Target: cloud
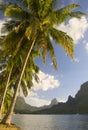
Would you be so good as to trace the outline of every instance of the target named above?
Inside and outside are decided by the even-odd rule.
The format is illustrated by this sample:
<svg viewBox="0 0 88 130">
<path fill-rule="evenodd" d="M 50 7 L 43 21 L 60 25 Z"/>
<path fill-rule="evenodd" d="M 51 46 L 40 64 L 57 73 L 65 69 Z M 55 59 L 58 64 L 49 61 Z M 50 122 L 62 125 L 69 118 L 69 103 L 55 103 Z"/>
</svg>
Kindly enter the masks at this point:
<svg viewBox="0 0 88 130">
<path fill-rule="evenodd" d="M 50 103 L 50 101 L 49 100 L 41 99 L 37 97 L 28 97 L 24 99 L 26 100 L 25 101 L 32 106 L 37 106 L 38 107 L 46 105 L 49 105 Z"/>
<path fill-rule="evenodd" d="M 87 42 L 85 48 L 88 53 L 88 44 Z"/>
<path fill-rule="evenodd" d="M 38 96 L 36 92 L 32 91 L 29 91 L 29 92 L 28 96 L 29 95 L 32 97 L 37 97 Z"/>
<path fill-rule="evenodd" d="M 33 90 L 36 91 L 41 90 L 45 91 L 56 88 L 60 86 L 60 81 L 56 79 L 55 78 L 54 76 L 49 74 L 45 74 L 45 73 L 41 71 L 40 70 L 38 75 L 39 77 L 39 83 L 37 83 L 33 80 L 34 85 Z"/>
<path fill-rule="evenodd" d="M 84 39 L 83 42 L 83 44 L 86 44 L 87 40 Z"/>
<path fill-rule="evenodd" d="M 50 66 L 53 66 L 53 62 L 52 63 L 51 61 Z"/>
<path fill-rule="evenodd" d="M 29 90 L 29 94 L 25 99 L 27 103 L 33 106 L 35 106 L 39 107 L 45 105 L 49 105 L 50 103 L 50 101 L 45 99 L 42 99 L 38 96 L 37 91 L 40 90 L 45 91 L 56 88 L 60 86 L 60 81 L 56 79 L 55 78 L 53 75 L 47 74 L 41 71 L 40 70 L 38 75 L 40 80 L 39 79 L 39 83 L 37 83 L 33 80 L 34 85 L 32 89 L 31 90 L 30 92 Z M 23 96 L 22 91 L 20 95 Z M 42 96 L 42 98 L 46 98 L 44 97 Z"/>
<path fill-rule="evenodd" d="M 81 61 L 77 58 L 75 58 L 74 61 L 78 63 Z"/>
<path fill-rule="evenodd" d="M 72 37 L 76 44 L 77 44 L 80 39 L 84 38 L 84 35 L 86 31 L 88 28 L 88 22 L 86 18 L 87 17 L 82 16 L 84 17 L 79 18 L 81 19 L 74 18 L 70 19 L 66 25 L 65 24 L 65 23 L 60 24 L 62 25 L 56 26 L 56 28 L 65 32 Z"/>
</svg>

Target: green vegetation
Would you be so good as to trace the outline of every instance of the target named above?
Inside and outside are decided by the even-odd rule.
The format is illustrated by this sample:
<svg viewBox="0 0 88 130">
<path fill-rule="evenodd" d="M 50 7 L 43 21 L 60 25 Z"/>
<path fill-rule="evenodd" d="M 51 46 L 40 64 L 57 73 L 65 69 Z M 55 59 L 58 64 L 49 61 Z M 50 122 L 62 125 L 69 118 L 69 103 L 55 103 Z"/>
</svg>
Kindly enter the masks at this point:
<svg viewBox="0 0 88 130">
<path fill-rule="evenodd" d="M 5 116 L 2 120 L 2 123 L 7 124 L 11 124 L 11 119 L 14 108 L 16 101 L 20 88 L 21 87 L 25 96 L 27 96 L 28 92 L 28 90 L 30 90 L 33 85 L 32 81 L 33 77 L 38 83 L 38 79 L 37 74 L 39 69 L 36 65 L 34 61 L 36 57 L 41 56 L 43 60 L 44 64 L 46 61 L 46 56 L 48 52 L 53 63 L 55 69 L 57 69 L 56 57 L 55 54 L 54 49 L 51 38 L 55 41 L 55 44 L 57 44 L 64 48 L 67 54 L 73 59 L 74 59 L 74 44 L 73 39 L 64 32 L 61 31 L 56 29 L 55 26 L 62 23 L 62 22 L 66 22 L 69 18 L 74 17 L 80 18 L 84 13 L 78 11 L 78 12 L 72 11 L 75 9 L 79 7 L 80 6 L 76 4 L 72 4 L 58 10 L 55 9 L 54 4 L 55 4 L 53 0 L 43 0 L 45 1 L 39 0 L 16 0 L 15 3 L 6 3 L 2 2 L 0 6 L 0 10 L 4 11 L 4 16 L 7 18 L 11 18 L 4 25 L 4 29 L 2 29 L 6 32 L 7 30 L 7 35 L 5 35 L 0 38 L 0 42 L 1 50 L 0 57 L 5 60 L 5 67 L 4 71 L 1 72 L 1 77 L 6 77 L 5 79 L 5 83 L 3 82 L 4 80 L 2 80 L 2 84 L 0 87 L 1 87 L 1 89 L 3 84 L 4 88 L 3 94 L 1 97 L 2 106 L 0 107 L 2 108 L 4 100 L 4 98 L 8 89 L 12 89 L 13 87 L 13 95 L 10 106 L 9 105 L 8 111 Z M 2 109 L 0 110 L 1 112 L 0 113 L 2 113 Z M 6 76 L 9 75 L 9 77 Z"/>
<path fill-rule="evenodd" d="M 9 125 L 11 126 L 4 124 L 0 124 L 0 130 L 21 130 L 21 129 L 14 125 Z"/>
</svg>

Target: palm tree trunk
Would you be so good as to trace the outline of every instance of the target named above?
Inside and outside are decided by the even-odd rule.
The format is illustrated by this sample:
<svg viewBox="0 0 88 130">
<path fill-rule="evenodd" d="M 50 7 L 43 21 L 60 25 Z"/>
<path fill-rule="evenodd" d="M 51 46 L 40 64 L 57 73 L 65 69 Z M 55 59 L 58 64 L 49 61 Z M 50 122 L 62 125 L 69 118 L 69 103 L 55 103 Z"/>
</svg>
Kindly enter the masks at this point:
<svg viewBox="0 0 88 130">
<path fill-rule="evenodd" d="M 6 94 L 8 87 L 11 76 L 12 70 L 12 68 L 11 68 L 7 81 L 6 85 L 4 89 L 4 92 L 3 92 L 1 101 L 0 106 L 0 121 L 2 118 L 2 112 L 4 104 Z"/>
<path fill-rule="evenodd" d="M 17 79 L 15 85 L 15 90 L 11 103 L 8 111 L 5 117 L 3 118 L 2 123 L 7 124 L 11 125 L 9 124 L 11 124 L 11 120 L 14 109 L 16 101 L 18 94 L 20 88 L 21 80 L 23 76 L 27 63 L 32 50 L 36 39 L 36 38 L 35 36 L 32 42 L 31 47 L 29 49 L 25 59 L 22 67 Z"/>
</svg>

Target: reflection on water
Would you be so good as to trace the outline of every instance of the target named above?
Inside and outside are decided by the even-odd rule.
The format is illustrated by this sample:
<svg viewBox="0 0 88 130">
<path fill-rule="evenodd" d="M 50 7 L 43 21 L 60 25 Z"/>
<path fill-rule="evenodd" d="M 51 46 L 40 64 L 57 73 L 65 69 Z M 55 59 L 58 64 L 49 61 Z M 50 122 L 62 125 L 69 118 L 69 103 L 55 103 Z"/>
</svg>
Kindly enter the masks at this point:
<svg viewBox="0 0 88 130">
<path fill-rule="evenodd" d="M 88 115 L 14 115 L 12 121 L 14 123 L 18 126 L 21 127 L 22 130 L 88 130 Z"/>
</svg>

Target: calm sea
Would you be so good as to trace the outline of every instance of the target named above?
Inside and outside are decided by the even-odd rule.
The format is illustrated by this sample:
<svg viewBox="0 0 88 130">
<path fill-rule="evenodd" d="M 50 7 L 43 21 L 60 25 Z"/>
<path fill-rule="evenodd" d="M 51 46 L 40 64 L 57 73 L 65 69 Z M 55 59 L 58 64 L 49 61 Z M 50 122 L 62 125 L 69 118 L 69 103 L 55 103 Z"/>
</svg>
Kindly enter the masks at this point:
<svg viewBox="0 0 88 130">
<path fill-rule="evenodd" d="M 15 124 L 20 127 L 21 127 L 22 130 L 88 130 L 88 115 L 14 115 L 12 121 Z"/>
</svg>

